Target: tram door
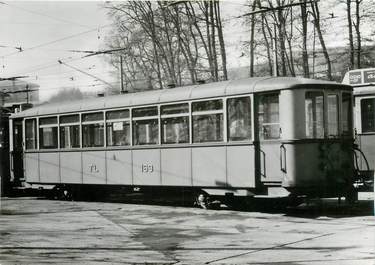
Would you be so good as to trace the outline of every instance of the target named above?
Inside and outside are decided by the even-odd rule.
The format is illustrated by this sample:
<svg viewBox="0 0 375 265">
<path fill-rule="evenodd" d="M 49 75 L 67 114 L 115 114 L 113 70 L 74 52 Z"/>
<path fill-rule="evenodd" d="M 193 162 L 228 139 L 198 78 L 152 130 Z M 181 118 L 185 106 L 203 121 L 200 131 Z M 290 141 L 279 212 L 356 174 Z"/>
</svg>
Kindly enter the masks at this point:
<svg viewBox="0 0 375 265">
<path fill-rule="evenodd" d="M 275 93 L 258 94 L 256 99 L 257 125 L 258 137 L 259 141 L 258 164 L 260 176 L 260 181 L 266 185 L 276 185 L 281 183 L 283 174 L 280 167 L 280 149 L 281 143 L 280 138 L 281 134 L 279 118 L 279 92 Z"/>
<path fill-rule="evenodd" d="M 6 195 L 10 188 L 9 162 L 9 113 L 6 109 L 0 108 L 0 196 Z"/>
<path fill-rule="evenodd" d="M 15 185 L 19 186 L 23 180 L 24 179 L 23 158 L 23 136 L 23 126 L 22 119 L 18 120 L 19 119 L 14 119 L 16 120 L 13 120 L 12 140 L 13 138 L 11 149 L 11 174 Z"/>
</svg>

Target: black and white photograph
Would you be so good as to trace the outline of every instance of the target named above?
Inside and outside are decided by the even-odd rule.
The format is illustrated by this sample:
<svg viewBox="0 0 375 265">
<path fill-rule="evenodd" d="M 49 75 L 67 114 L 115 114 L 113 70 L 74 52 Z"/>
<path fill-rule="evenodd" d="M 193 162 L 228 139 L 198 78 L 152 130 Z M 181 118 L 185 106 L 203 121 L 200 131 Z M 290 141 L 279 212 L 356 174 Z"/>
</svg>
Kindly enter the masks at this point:
<svg viewBox="0 0 375 265">
<path fill-rule="evenodd" d="M 25 1 L 0 1 L 0 265 L 17 264 L 209 264 L 295 265 L 375 265 L 375 16 L 375 0 L 223 0 Z"/>
</svg>

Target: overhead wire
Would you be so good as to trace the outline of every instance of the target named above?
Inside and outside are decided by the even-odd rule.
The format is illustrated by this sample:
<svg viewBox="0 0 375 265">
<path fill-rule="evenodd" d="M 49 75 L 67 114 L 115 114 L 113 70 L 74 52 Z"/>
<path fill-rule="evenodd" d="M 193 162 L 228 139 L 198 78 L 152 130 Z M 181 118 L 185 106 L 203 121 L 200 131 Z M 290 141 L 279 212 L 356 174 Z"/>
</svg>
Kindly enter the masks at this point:
<svg viewBox="0 0 375 265">
<path fill-rule="evenodd" d="M 13 55 L 23 53 L 27 51 L 34 50 L 38 48 L 46 46 L 59 42 L 76 37 L 82 35 L 98 30 L 98 28 L 103 28 L 108 27 L 114 24 L 115 23 L 111 23 L 106 25 L 90 29 L 85 31 L 70 35 L 58 39 L 43 43 L 27 48 L 23 48 L 21 51 L 9 53 L 10 54 L 0 55 L 0 57 L 6 58 Z"/>
<path fill-rule="evenodd" d="M 52 16 L 36 11 L 28 9 L 12 4 L 11 4 L 8 2 L 1 2 L 1 4 L 6 5 L 13 8 L 21 10 L 28 13 L 35 14 L 37 15 L 46 17 L 53 20 L 70 24 L 73 24 L 78 26 L 87 28 L 91 28 L 90 26 L 75 22 Z"/>
</svg>

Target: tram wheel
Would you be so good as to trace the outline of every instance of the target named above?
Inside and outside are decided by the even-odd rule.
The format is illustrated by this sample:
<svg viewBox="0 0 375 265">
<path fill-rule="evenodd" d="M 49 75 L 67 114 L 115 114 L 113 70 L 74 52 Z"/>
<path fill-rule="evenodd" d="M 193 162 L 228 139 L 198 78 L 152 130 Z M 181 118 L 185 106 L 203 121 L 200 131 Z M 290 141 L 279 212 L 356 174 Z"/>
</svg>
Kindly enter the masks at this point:
<svg viewBox="0 0 375 265">
<path fill-rule="evenodd" d="M 219 209 L 221 205 L 221 202 L 217 200 L 212 200 L 207 193 L 204 193 L 200 192 L 202 193 L 197 193 L 197 195 L 195 197 L 194 205 L 195 205 L 203 209 Z"/>
</svg>

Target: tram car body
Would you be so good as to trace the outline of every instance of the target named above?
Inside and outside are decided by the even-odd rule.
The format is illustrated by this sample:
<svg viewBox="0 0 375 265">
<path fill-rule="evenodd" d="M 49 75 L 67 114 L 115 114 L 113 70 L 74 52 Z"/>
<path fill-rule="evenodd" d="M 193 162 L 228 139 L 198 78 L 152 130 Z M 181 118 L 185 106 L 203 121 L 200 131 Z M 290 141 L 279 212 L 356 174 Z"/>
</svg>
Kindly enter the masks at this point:
<svg viewBox="0 0 375 265">
<path fill-rule="evenodd" d="M 356 143 L 362 151 L 364 155 L 362 156 L 358 155 L 358 166 L 365 174 L 363 177 L 363 182 L 365 190 L 373 190 L 374 181 L 375 155 L 375 68 L 362 69 L 352 70 L 346 73 L 342 83 L 350 85 L 353 87 L 355 132 Z"/>
<path fill-rule="evenodd" d="M 22 142 L 13 129 L 11 150 L 12 154 L 23 154 L 12 158 L 13 179 L 23 179 L 30 184 L 47 184 L 74 187 L 122 187 L 182 188 L 217 195 L 235 195 L 242 196 L 265 195 L 272 196 L 301 195 L 325 197 L 332 196 L 345 196 L 351 183 L 354 170 L 353 154 L 352 87 L 338 83 L 299 78 L 263 77 L 229 81 L 105 97 L 66 103 L 42 105 L 11 116 L 11 127 L 18 132 L 22 131 Z"/>
</svg>

